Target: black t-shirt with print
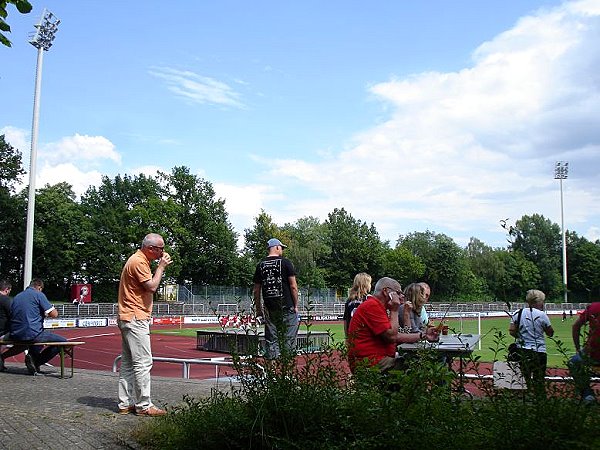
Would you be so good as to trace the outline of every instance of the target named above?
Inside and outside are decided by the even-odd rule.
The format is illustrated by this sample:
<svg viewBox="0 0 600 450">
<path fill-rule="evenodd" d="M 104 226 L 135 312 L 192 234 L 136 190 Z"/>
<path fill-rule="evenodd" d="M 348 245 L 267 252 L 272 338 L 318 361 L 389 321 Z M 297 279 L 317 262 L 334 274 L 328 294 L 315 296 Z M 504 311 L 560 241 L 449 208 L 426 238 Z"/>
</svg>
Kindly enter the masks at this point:
<svg viewBox="0 0 600 450">
<path fill-rule="evenodd" d="M 253 279 L 254 283 L 261 283 L 262 297 L 266 308 L 270 310 L 284 306 L 294 308 L 288 277 L 297 275 L 292 263 L 288 259 L 277 256 L 268 256 L 257 265 Z"/>
</svg>

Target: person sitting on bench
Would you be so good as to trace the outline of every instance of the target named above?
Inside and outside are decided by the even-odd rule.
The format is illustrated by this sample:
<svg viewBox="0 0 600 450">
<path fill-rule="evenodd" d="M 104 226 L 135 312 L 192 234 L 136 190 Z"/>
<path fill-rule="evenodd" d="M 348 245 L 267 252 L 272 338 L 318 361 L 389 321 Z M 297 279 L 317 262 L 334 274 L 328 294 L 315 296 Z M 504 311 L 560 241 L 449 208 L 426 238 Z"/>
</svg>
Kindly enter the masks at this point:
<svg viewBox="0 0 600 450">
<path fill-rule="evenodd" d="M 44 284 L 41 279 L 33 279 L 28 288 L 14 297 L 11 307 L 10 332 L 10 339 L 14 341 L 24 341 L 28 343 L 45 342 L 67 342 L 66 338 L 51 332 L 44 330 L 44 317 L 58 318 L 58 312 L 43 293 Z M 61 351 L 58 346 L 46 346 L 42 351 L 42 346 L 33 344 L 25 358 L 25 363 L 30 374 L 34 375 L 39 372 L 40 366 L 48 362 Z"/>
<path fill-rule="evenodd" d="M 0 280 L 0 339 L 5 340 L 3 339 L 10 340 L 10 312 L 12 303 L 12 299 L 9 295 L 13 285 L 7 280 Z M 8 358 L 19 354 L 23 352 L 27 349 L 27 346 L 13 345 L 2 353 L 0 355 L 0 371 L 5 371 L 6 369 L 4 361 Z M 0 345 L 1 350 L 2 345 Z"/>
</svg>

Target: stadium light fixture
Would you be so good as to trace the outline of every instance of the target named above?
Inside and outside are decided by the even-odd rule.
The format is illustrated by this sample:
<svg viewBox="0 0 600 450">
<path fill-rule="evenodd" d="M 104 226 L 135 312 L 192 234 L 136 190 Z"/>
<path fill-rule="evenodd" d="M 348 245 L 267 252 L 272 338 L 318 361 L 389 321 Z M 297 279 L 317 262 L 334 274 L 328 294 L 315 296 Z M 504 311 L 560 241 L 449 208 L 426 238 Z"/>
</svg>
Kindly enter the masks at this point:
<svg viewBox="0 0 600 450">
<path fill-rule="evenodd" d="M 28 202 L 26 232 L 24 271 L 24 290 L 28 286 L 32 278 L 33 232 L 34 227 L 35 205 L 35 195 L 36 189 L 35 182 L 36 174 L 37 146 L 39 115 L 39 100 L 41 89 L 42 66 L 43 60 L 43 52 L 48 51 L 51 46 L 58 28 L 60 20 L 45 8 L 39 23 L 35 25 L 36 31 L 28 42 L 38 49 L 36 70 L 33 115 L 31 143 Z"/>
<path fill-rule="evenodd" d="M 560 196 L 561 218 L 562 246 L 563 277 L 564 304 L 568 302 L 567 283 L 567 264 L 566 241 L 566 233 L 564 223 L 563 191 L 563 180 L 568 179 L 568 169 L 569 163 L 564 161 L 556 161 L 555 168 L 554 178 L 559 180 L 560 184 Z"/>
</svg>

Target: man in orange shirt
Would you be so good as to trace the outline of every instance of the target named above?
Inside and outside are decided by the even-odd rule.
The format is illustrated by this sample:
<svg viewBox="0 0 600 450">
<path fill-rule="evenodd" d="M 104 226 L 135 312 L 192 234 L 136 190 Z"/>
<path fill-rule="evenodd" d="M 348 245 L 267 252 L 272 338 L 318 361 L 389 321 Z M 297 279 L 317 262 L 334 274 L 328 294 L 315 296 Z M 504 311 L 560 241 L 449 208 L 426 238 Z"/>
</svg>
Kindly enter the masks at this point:
<svg viewBox="0 0 600 450">
<path fill-rule="evenodd" d="M 165 411 L 153 405 L 150 399 L 152 358 L 149 329 L 153 302 L 153 295 L 157 290 L 166 267 L 172 263 L 170 255 L 164 251 L 164 239 L 158 234 L 152 233 L 145 236 L 140 249 L 130 257 L 123 268 L 120 280 L 118 296 L 118 324 L 122 337 L 122 353 L 118 392 L 119 400 L 119 414 L 134 412 L 138 415 L 153 416 L 165 415 Z M 150 261 L 159 259 L 155 273 L 152 276 Z"/>
</svg>

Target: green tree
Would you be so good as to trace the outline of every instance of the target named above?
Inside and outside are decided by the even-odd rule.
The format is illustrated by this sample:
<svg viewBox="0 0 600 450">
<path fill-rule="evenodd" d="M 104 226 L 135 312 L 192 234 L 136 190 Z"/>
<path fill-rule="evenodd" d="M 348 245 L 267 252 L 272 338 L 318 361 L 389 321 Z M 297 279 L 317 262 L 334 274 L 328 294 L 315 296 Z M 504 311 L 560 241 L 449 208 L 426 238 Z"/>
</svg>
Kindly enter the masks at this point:
<svg viewBox="0 0 600 450">
<path fill-rule="evenodd" d="M 155 178 L 139 175 L 135 177 L 117 175 L 113 180 L 104 176 L 99 187 L 91 186 L 81 198 L 81 206 L 84 213 L 85 221 L 83 228 L 84 235 L 82 239 L 81 251 L 86 257 L 86 272 L 90 282 L 95 284 L 95 293 L 105 300 L 116 300 L 117 287 L 123 265 L 126 260 L 139 246 L 144 236 L 149 232 L 156 232 L 164 235 L 166 247 L 170 251 L 170 242 L 167 234 L 169 217 L 166 211 L 168 206 L 160 196 L 160 187 Z M 176 276 L 176 270 L 180 265 L 176 255 L 174 255 L 175 262 L 168 272 L 168 276 Z"/>
<path fill-rule="evenodd" d="M 0 189 L 6 189 L 9 193 L 13 193 L 15 185 L 19 182 L 21 177 L 26 173 L 22 165 L 22 155 L 20 151 L 9 144 L 5 139 L 5 135 L 0 135 L 0 161 L 3 161 L 0 165 Z"/>
<path fill-rule="evenodd" d="M 170 174 L 159 173 L 159 180 L 163 186 L 161 193 L 164 211 L 168 220 L 162 224 L 168 231 L 165 237 L 181 262 L 181 266 L 176 279 L 177 283 L 191 282 L 195 284 L 232 284 L 236 277 L 236 235 L 229 222 L 224 200 L 216 198 L 212 184 L 190 173 L 188 168 L 182 166 L 173 168 Z"/>
<path fill-rule="evenodd" d="M 262 208 L 260 214 L 255 218 L 255 222 L 253 227 L 244 230 L 244 253 L 256 264 L 263 258 L 266 256 L 267 249 L 266 247 L 267 243 L 270 238 L 278 238 L 285 243 L 285 240 L 280 229 L 273 221 L 270 215 L 269 216 Z"/>
<path fill-rule="evenodd" d="M 290 238 L 290 247 L 287 252 L 287 257 L 293 261 L 298 273 L 298 283 L 302 286 L 316 288 L 326 288 L 325 271 L 320 265 L 321 261 L 331 252 L 326 243 L 326 239 L 327 227 L 316 218 L 310 216 L 299 219 L 293 224 L 287 224 L 282 227 L 282 231 Z"/>
<path fill-rule="evenodd" d="M 406 247 L 399 246 L 394 249 L 386 249 L 383 256 L 383 273 L 387 276 L 391 277 L 399 281 L 403 287 L 413 282 L 421 280 L 425 272 L 425 265 L 419 256 L 415 255 Z"/>
<path fill-rule="evenodd" d="M 24 254 L 26 203 L 25 195 L 15 195 L 15 187 L 25 172 L 22 166 L 22 154 L 7 142 L 4 135 L 0 135 L 0 183 L 0 228 L 2 232 L 2 238 L 0 242 L 0 273 L 11 280 L 14 286 L 22 285 L 22 273 L 21 268 L 23 264 Z"/>
<path fill-rule="evenodd" d="M 32 271 L 34 275 L 43 279 L 45 283 L 45 290 L 50 297 L 68 300 L 71 286 L 79 276 L 81 265 L 77 243 L 81 234 L 80 227 L 83 221 L 83 214 L 75 199 L 75 195 L 70 185 L 64 181 L 55 185 L 47 185 L 38 191 L 36 197 L 36 208 L 34 232 Z"/>
<path fill-rule="evenodd" d="M 574 232 L 567 232 L 568 285 L 571 292 L 582 301 L 590 301 L 593 294 L 596 299 L 600 294 L 600 241 L 591 242 L 584 237 L 580 237 Z"/>
<path fill-rule="evenodd" d="M 550 297 L 556 296 L 562 293 L 561 269 L 561 236 L 560 227 L 537 213 L 531 216 L 524 216 L 516 222 L 513 232 L 514 240 L 510 246 L 512 250 L 521 252 L 526 258 L 537 266 L 541 279 L 538 288 L 542 290 Z M 530 286 L 529 289 L 537 287 Z"/>
<path fill-rule="evenodd" d="M 475 237 L 471 237 L 469 243 L 466 248 L 466 254 L 470 269 L 475 276 L 479 279 L 485 293 L 496 297 L 498 293 L 498 289 L 501 288 L 501 280 L 504 275 L 504 267 L 502 262 L 497 253 L 505 250 L 495 250 Z"/>
<path fill-rule="evenodd" d="M 26 224 L 26 212 L 27 208 L 26 191 L 18 195 L 11 195 L 7 188 L 0 187 L 0 228 L 2 231 L 2 237 L 0 241 L 0 276 L 9 278 L 15 287 L 23 285 L 23 278 L 22 267 L 24 263 L 25 234 Z"/>
<path fill-rule="evenodd" d="M 335 209 L 330 213 L 325 223 L 327 227 L 326 244 L 331 250 L 329 254 L 324 257 L 323 266 L 326 271 L 326 279 L 328 286 L 343 290 L 351 285 L 355 274 L 361 272 L 369 273 L 375 281 L 383 275 L 383 255 L 387 245 L 382 243 L 376 229 L 373 224 L 369 225 L 353 217 L 344 209 Z"/>
<path fill-rule="evenodd" d="M 541 279 L 538 267 L 531 261 L 526 258 L 520 251 L 499 251 L 497 255 L 503 266 L 503 272 L 499 283 L 494 292 L 497 298 L 506 302 L 515 301 L 524 301 L 526 291 L 540 285 Z"/>
<path fill-rule="evenodd" d="M 443 296 L 455 296 L 460 293 L 473 295 L 473 290 L 472 276 L 463 250 L 448 236 L 427 230 L 423 232 L 415 232 L 404 236 L 400 236 L 397 243 L 399 247 L 406 248 L 414 255 L 419 257 L 425 264 L 424 280 L 429 284 L 434 292 Z"/>
<path fill-rule="evenodd" d="M 11 47 L 11 43 L 9 39 L 5 36 L 4 32 L 10 32 L 11 28 L 5 20 L 8 15 L 7 7 L 9 3 L 15 5 L 18 11 L 23 14 L 27 14 L 32 10 L 32 6 L 29 1 L 25 0 L 2 0 L 0 3 L 0 43 L 8 47 Z"/>
</svg>

